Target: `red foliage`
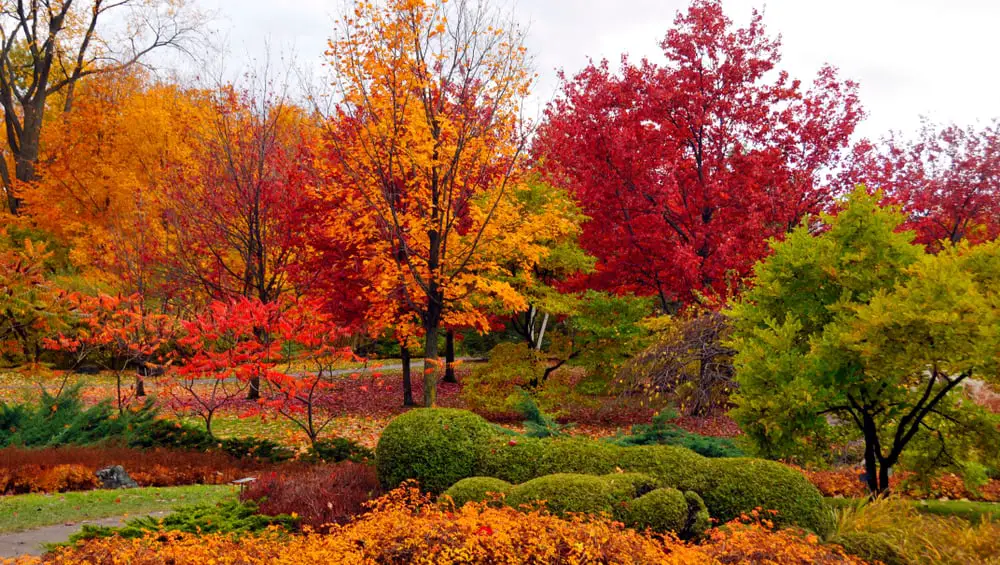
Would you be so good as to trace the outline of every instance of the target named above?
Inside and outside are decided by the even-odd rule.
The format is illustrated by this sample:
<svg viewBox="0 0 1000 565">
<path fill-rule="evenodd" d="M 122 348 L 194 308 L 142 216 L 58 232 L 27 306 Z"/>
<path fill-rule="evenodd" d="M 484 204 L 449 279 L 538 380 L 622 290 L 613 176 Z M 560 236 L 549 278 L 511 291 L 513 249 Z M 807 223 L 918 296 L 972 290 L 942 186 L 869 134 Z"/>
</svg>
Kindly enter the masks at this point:
<svg viewBox="0 0 1000 565">
<path fill-rule="evenodd" d="M 349 462 L 344 462 L 333 466 L 320 466 L 301 469 L 296 472 L 273 472 L 262 476 L 241 493 L 241 499 L 260 501 L 260 513 L 267 515 L 290 514 L 294 512 L 300 517 L 302 525 L 311 527 L 316 531 L 326 531 L 331 524 L 343 524 L 364 511 L 366 502 L 382 494 L 373 466 Z"/>
<path fill-rule="evenodd" d="M 239 460 L 225 454 L 156 449 L 146 451 L 125 448 L 69 447 L 37 449 L 11 448 L 0 449 L 0 494 L 14 494 L 30 492 L 61 492 L 75 490 L 88 490 L 99 486 L 94 471 L 112 465 L 122 465 L 133 479 L 142 486 L 173 486 L 191 484 L 224 484 L 247 475 L 262 472 L 277 467 L 248 460 Z"/>
<path fill-rule="evenodd" d="M 940 240 L 955 242 L 966 239 L 976 242 L 992 240 L 1000 234 L 1000 121 L 981 128 L 963 128 L 953 125 L 939 127 L 926 123 L 915 139 L 910 140 L 888 137 L 880 145 L 864 144 L 859 146 L 851 174 L 853 182 L 865 182 L 870 188 L 883 190 L 888 200 L 902 205 L 909 218 L 907 228 L 915 230 L 921 243 L 932 244 Z"/>
<path fill-rule="evenodd" d="M 1000 502 L 1000 481 L 992 480 L 977 489 L 970 490 L 959 476 L 950 473 L 946 473 L 927 482 L 919 480 L 912 472 L 901 471 L 896 473 L 890 481 L 893 494 L 910 498 L 921 499 L 932 498 L 965 499 L 992 502 Z M 799 469 L 820 491 L 824 496 L 863 497 L 868 495 L 866 485 L 860 481 L 861 469 L 845 468 L 833 470 L 817 470 Z"/>
<path fill-rule="evenodd" d="M 831 197 L 827 173 L 843 160 L 851 133 L 862 116 L 855 83 L 839 81 L 833 68 L 824 67 L 808 92 L 776 67 L 780 60 L 780 41 L 767 37 L 760 15 L 755 12 L 747 28 L 734 29 L 719 0 L 695 0 L 687 12 L 680 14 L 661 44 L 668 63 L 662 67 L 646 61 L 636 66 L 624 58 L 619 74 L 610 71 L 607 61 L 588 67 L 564 85 L 563 97 L 550 106 L 536 144 L 537 157 L 554 184 L 570 188 L 591 220 L 585 224 L 581 244 L 599 259 L 596 273 L 586 282 L 595 287 L 659 296 L 664 305 L 690 299 L 692 291 L 709 290 L 724 294 L 730 271 L 741 277 L 767 252 L 767 239 L 794 227 L 805 214 L 821 210 Z"/>
</svg>

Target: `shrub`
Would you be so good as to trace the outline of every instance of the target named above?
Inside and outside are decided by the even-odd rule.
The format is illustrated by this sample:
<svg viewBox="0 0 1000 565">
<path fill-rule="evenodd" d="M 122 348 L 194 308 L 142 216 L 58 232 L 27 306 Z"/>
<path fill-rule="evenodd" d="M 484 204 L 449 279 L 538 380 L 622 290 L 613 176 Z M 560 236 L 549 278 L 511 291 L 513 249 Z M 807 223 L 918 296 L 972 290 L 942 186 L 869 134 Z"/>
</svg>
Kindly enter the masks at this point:
<svg viewBox="0 0 1000 565">
<path fill-rule="evenodd" d="M 856 556 L 869 562 L 880 562 L 886 565 L 906 565 L 910 563 L 888 539 L 883 535 L 871 532 L 851 532 L 838 537 L 835 541 L 843 547 L 846 553 Z"/>
<path fill-rule="evenodd" d="M 772 520 L 779 525 L 797 525 L 811 530 L 821 535 L 827 535 L 833 527 L 833 514 L 824 503 L 822 496 L 800 473 L 780 463 L 756 459 L 740 458 L 712 459 L 711 485 L 705 490 L 692 489 L 701 494 L 713 518 L 725 522 L 735 519 L 755 508 L 777 511 Z"/>
<path fill-rule="evenodd" d="M 611 489 L 613 497 L 617 500 L 631 500 L 639 497 L 659 488 L 659 483 L 655 478 L 649 475 L 641 473 L 611 473 L 602 477 L 608 484 Z"/>
<path fill-rule="evenodd" d="M 730 520 L 756 508 L 777 510 L 779 524 L 794 524 L 822 533 L 829 529 L 832 515 L 826 508 L 818 491 L 799 473 L 778 463 L 752 459 L 720 458 L 710 460 L 684 448 L 664 445 L 621 447 L 607 442 L 580 438 L 539 439 L 501 434 L 480 418 L 468 412 L 441 409 L 429 410 L 413 410 L 390 423 L 377 448 L 376 461 L 383 486 L 391 487 L 408 478 L 418 479 L 430 492 L 438 493 L 464 477 L 487 476 L 518 484 L 543 476 L 562 473 L 601 475 L 619 471 L 645 473 L 656 479 L 659 485 L 697 493 L 702 496 L 712 516 L 721 520 Z"/>
<path fill-rule="evenodd" d="M 694 538 L 701 538 L 711 526 L 711 517 L 706 505 L 701 497 L 696 493 L 692 491 L 688 491 L 684 493 L 688 506 L 688 520 L 685 526 L 684 532 L 687 537 Z"/>
<path fill-rule="evenodd" d="M 394 487 L 409 479 L 417 479 L 422 487 L 433 493 L 440 493 L 459 480 L 476 475 L 476 464 L 486 441 L 497 432 L 484 420 L 468 411 L 440 408 L 426 408 L 412 410 L 393 419 L 383 431 L 377 446 L 376 457 L 379 479 L 386 488 Z"/>
<path fill-rule="evenodd" d="M 346 438 L 337 437 L 330 439 L 323 439 L 310 446 L 302 460 L 315 462 L 336 463 L 347 460 L 359 463 L 374 460 L 374 451 Z"/>
<path fill-rule="evenodd" d="M 507 495 L 514 486 L 503 480 L 490 477 L 471 477 L 460 480 L 449 488 L 442 496 L 450 497 L 456 507 L 461 507 L 470 502 L 478 502 L 489 501 L 493 495 Z"/>
<path fill-rule="evenodd" d="M 563 515 L 567 513 L 610 514 L 615 510 L 613 492 L 608 482 L 600 477 L 587 475 L 563 473 L 540 477 L 513 487 L 507 496 L 506 502 L 515 508 L 544 501 L 547 509 L 557 515 Z"/>
<path fill-rule="evenodd" d="M 140 448 L 166 448 L 202 451 L 210 448 L 218 442 L 201 428 L 166 419 L 156 419 L 146 426 L 132 434 L 128 442 L 129 447 Z"/>
<path fill-rule="evenodd" d="M 295 451 L 268 439 L 249 437 L 242 438 L 227 438 L 219 442 L 219 449 L 233 457 L 240 459 L 252 459 L 272 463 L 278 463 L 294 459 L 296 455 Z"/>
<path fill-rule="evenodd" d="M 797 565 L 833 564 L 844 565 L 865 565 L 864 561 L 844 553 L 843 549 L 837 546 L 823 545 L 817 536 L 797 529 L 787 529 L 775 530 L 772 524 L 754 511 L 747 517 L 752 523 L 733 522 L 709 531 L 706 541 L 698 547 L 716 563 L 735 564 L 739 563 Z"/>
<path fill-rule="evenodd" d="M 262 532 L 273 526 L 277 526 L 294 531 L 298 520 L 289 515 L 265 516 L 258 513 L 257 505 L 252 502 L 227 501 L 216 505 L 196 505 L 181 507 L 163 518 L 143 517 L 130 520 L 122 527 L 113 527 L 84 525 L 80 532 L 71 536 L 68 543 L 73 544 L 79 541 L 114 536 L 131 539 L 140 538 L 151 532 L 177 532 L 210 534 L 221 533 L 249 534 Z"/>
<path fill-rule="evenodd" d="M 353 517 L 362 513 L 366 502 L 382 493 L 374 469 L 370 466 L 352 462 L 343 462 L 336 465 L 310 467 L 293 471 L 263 474 L 241 493 L 240 500 L 257 502 L 261 514 L 275 516 L 296 513 L 302 526 L 309 526 L 318 531 L 327 529 L 330 524 L 344 524 Z"/>
<path fill-rule="evenodd" d="M 0 401 L 0 447 L 14 446 L 37 447 L 68 445 L 84 445 L 114 439 L 124 439 L 152 423 L 155 416 L 155 409 L 151 400 L 136 408 L 131 408 L 119 414 L 107 401 L 87 408 L 80 397 L 80 385 L 65 390 L 56 397 L 43 390 L 38 404 L 8 405 Z"/>
<path fill-rule="evenodd" d="M 688 503 L 683 493 L 673 488 L 660 488 L 645 494 L 627 503 L 622 514 L 622 519 L 628 526 L 640 529 L 648 528 L 658 532 L 684 532 L 688 521 Z"/>
</svg>

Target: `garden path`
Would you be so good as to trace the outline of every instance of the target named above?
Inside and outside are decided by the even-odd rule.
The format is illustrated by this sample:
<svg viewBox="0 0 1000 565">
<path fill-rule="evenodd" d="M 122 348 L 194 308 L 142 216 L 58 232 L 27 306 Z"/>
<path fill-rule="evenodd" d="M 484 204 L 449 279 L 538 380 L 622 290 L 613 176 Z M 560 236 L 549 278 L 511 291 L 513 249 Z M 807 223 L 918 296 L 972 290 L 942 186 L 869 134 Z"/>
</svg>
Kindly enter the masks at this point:
<svg viewBox="0 0 1000 565">
<path fill-rule="evenodd" d="M 120 526 L 127 520 L 144 516 L 162 517 L 170 512 L 164 511 L 148 514 L 113 517 L 54 525 L 17 532 L 12 532 L 0 534 L 0 560 L 7 558 L 13 558 L 25 555 L 41 556 L 45 551 L 45 544 L 66 542 L 74 534 L 81 530 L 83 525 L 114 526 Z"/>
</svg>

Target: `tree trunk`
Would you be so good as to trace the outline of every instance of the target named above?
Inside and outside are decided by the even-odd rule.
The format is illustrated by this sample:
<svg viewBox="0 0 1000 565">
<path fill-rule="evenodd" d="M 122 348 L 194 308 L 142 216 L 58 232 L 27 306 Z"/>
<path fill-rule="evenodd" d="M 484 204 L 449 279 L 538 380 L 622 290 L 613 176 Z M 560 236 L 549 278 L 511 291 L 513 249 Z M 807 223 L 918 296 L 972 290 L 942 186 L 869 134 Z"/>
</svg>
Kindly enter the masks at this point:
<svg viewBox="0 0 1000 565">
<path fill-rule="evenodd" d="M 458 382 L 456 377 L 454 364 L 455 362 L 454 337 L 454 333 L 452 330 L 448 330 L 446 334 L 446 363 L 445 374 L 443 382 L 457 384 Z"/>
<path fill-rule="evenodd" d="M 247 397 L 248 400 L 258 400 L 260 397 L 260 376 L 253 376 L 249 382 L 249 387 Z"/>
<path fill-rule="evenodd" d="M 138 398 L 146 396 L 146 392 L 144 386 L 144 379 L 142 375 L 137 375 L 135 383 L 135 396 Z"/>
<path fill-rule="evenodd" d="M 863 428 L 865 443 L 865 451 L 864 455 L 865 469 L 865 477 L 869 492 L 873 497 L 883 493 L 880 487 L 879 480 L 878 458 L 876 453 L 877 437 L 877 433 L 874 422 L 869 415 L 863 414 Z"/>
<path fill-rule="evenodd" d="M 433 407 L 436 402 L 436 392 L 439 370 L 438 343 L 438 334 L 439 330 L 438 325 L 434 323 L 425 328 L 425 350 L 423 382 L 424 382 L 423 403 L 424 407 Z"/>
<path fill-rule="evenodd" d="M 403 405 L 406 407 L 410 407 L 415 405 L 412 393 L 411 368 L 411 356 L 409 350 L 405 345 L 401 349 L 402 370 L 403 380 Z"/>
</svg>

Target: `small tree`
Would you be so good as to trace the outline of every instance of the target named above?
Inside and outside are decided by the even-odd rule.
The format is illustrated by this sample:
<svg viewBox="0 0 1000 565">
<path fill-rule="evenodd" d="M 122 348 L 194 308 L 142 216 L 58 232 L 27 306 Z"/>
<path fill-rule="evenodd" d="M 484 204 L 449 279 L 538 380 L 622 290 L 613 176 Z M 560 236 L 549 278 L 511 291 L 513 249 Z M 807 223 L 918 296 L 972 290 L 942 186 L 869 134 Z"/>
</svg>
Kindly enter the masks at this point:
<svg viewBox="0 0 1000 565">
<path fill-rule="evenodd" d="M 239 298 L 225 302 L 214 302 L 194 320 L 183 323 L 186 335 L 178 342 L 190 352 L 180 366 L 168 389 L 174 410 L 192 413 L 204 421 L 207 433 L 212 434 L 212 420 L 220 409 L 236 404 L 253 379 L 266 380 L 272 373 L 278 345 L 272 338 L 277 324 L 278 312 L 275 303 L 267 304 L 255 299 Z"/>
<path fill-rule="evenodd" d="M 878 199 L 859 187 L 836 216 L 821 215 L 817 225 L 798 227 L 785 242 L 773 244 L 773 255 L 756 266 L 753 286 L 733 309 L 736 380 L 739 386 L 732 414 L 761 454 L 772 457 L 815 456 L 834 442 L 861 438 L 865 444 L 864 464 L 870 492 L 887 492 L 891 468 L 905 460 L 918 470 L 950 468 L 965 472 L 974 463 L 997 457 L 997 419 L 975 405 L 964 393 L 963 384 L 971 379 L 996 380 L 1000 326 L 1000 243 L 947 248 L 934 256 L 912 243 L 913 233 L 896 231 L 905 219 L 896 208 L 879 208 Z"/>
<path fill-rule="evenodd" d="M 317 304 L 303 302 L 293 305 L 283 313 L 278 328 L 287 367 L 284 372 L 270 372 L 268 383 L 273 392 L 264 403 L 306 433 L 311 444 L 315 446 L 319 436 L 337 416 L 336 371 L 339 362 L 357 359 L 350 348 L 343 346 L 347 332 L 333 324 L 329 315 L 324 314 Z M 293 370 L 293 361 L 297 366 Z"/>
<path fill-rule="evenodd" d="M 116 405 L 121 413 L 133 398 L 145 395 L 143 379 L 154 365 L 163 360 L 162 348 L 175 334 L 176 327 L 173 319 L 166 315 L 148 311 L 139 294 L 124 297 L 101 294 L 95 297 L 75 293 L 67 297 L 80 321 L 70 336 L 61 334 L 54 339 L 46 339 L 46 346 L 50 349 L 66 352 L 74 355 L 74 366 L 88 359 L 115 375 Z M 136 379 L 134 387 L 130 390 L 123 388 L 123 378 L 127 369 L 136 368 Z"/>
</svg>

